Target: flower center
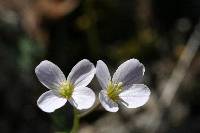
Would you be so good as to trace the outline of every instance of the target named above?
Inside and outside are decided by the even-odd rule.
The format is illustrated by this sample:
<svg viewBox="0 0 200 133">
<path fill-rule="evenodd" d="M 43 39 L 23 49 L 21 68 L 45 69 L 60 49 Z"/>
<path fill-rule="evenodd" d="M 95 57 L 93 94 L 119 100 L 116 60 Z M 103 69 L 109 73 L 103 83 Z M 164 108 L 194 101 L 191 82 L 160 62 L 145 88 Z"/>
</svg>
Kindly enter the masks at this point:
<svg viewBox="0 0 200 133">
<path fill-rule="evenodd" d="M 69 83 L 71 82 L 66 81 L 62 83 L 59 90 L 59 94 L 63 97 L 67 99 L 71 98 L 74 88 L 73 84 Z"/>
<path fill-rule="evenodd" d="M 107 93 L 108 97 L 114 101 L 117 101 L 119 99 L 119 95 L 122 91 L 122 83 L 121 82 L 117 84 L 110 82 L 109 82 L 107 90 Z"/>
</svg>

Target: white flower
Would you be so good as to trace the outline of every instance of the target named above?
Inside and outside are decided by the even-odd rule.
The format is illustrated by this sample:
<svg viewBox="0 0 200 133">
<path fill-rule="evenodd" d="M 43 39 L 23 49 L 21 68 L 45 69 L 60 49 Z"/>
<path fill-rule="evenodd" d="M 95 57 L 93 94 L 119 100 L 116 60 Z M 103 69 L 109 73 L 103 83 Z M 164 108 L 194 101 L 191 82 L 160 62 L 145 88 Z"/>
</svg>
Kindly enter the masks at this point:
<svg viewBox="0 0 200 133">
<path fill-rule="evenodd" d="M 90 88 L 86 87 L 91 81 L 93 79 L 95 72 L 96 71 L 94 66 L 89 60 L 85 59 L 83 59 L 74 66 L 66 79 L 65 76 L 58 66 L 47 60 L 43 61 L 35 68 L 35 72 L 40 82 L 50 90 L 46 92 L 41 95 L 37 101 L 37 105 L 38 105 L 40 109 L 46 112 L 53 112 L 57 109 L 63 106 L 67 101 L 67 100 L 76 108 L 80 110 L 89 108 L 94 104 L 95 100 L 95 95 L 93 91 Z"/>
<path fill-rule="evenodd" d="M 103 61 L 99 60 L 97 63 L 96 70 L 96 75 L 99 82 L 102 88 L 102 89 L 99 94 L 99 98 L 100 102 L 105 109 L 110 112 L 117 112 L 119 108 L 118 109 L 118 104 L 121 104 L 128 108 L 136 108 L 141 106 L 145 104 L 148 100 L 150 95 L 150 91 L 148 87 L 143 84 L 137 84 L 137 82 L 141 80 L 144 74 L 145 69 L 143 65 L 136 59 L 131 59 L 127 61 L 120 65 L 114 74 L 112 80 L 108 69 L 106 65 Z"/>
</svg>

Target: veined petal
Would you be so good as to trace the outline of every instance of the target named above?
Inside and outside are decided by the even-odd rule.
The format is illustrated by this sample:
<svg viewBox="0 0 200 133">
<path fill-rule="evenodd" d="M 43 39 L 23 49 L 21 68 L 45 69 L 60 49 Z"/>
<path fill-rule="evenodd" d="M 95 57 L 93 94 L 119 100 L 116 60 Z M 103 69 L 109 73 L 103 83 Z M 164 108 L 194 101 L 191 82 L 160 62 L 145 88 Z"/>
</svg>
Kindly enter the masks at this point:
<svg viewBox="0 0 200 133">
<path fill-rule="evenodd" d="M 74 66 L 69 74 L 69 75 L 67 79 L 69 81 L 76 87 L 82 87 L 80 86 L 84 87 L 88 85 L 90 83 L 94 76 L 95 72 L 96 71 L 94 66 L 89 60 L 85 59 L 83 59 Z"/>
<path fill-rule="evenodd" d="M 117 112 L 119 110 L 118 105 L 118 104 L 110 99 L 107 95 L 105 90 L 101 90 L 99 94 L 99 98 L 100 102 L 105 109 L 106 110 L 110 112 Z"/>
<path fill-rule="evenodd" d="M 136 108 L 141 106 L 145 104 L 148 100 L 150 95 L 150 91 L 148 87 L 146 85 L 140 84 L 134 84 L 133 86 L 123 91 L 119 94 L 120 100 L 121 98 L 120 102 L 125 106 L 128 108 Z"/>
<path fill-rule="evenodd" d="M 142 63 L 141 63 L 136 59 L 131 59 L 127 61 L 120 65 L 114 74 L 113 77 L 112 81 L 115 83 L 117 83 L 122 82 L 124 87 L 126 88 L 131 86 L 135 83 L 136 83 L 141 80 L 144 74 L 145 69 Z"/>
<path fill-rule="evenodd" d="M 63 73 L 58 66 L 49 61 L 45 60 L 46 61 L 42 61 L 35 69 L 35 72 L 40 82 L 45 86 L 50 89 L 58 89 L 58 88 L 62 82 L 66 80 L 66 79 Z"/>
<path fill-rule="evenodd" d="M 102 89 L 106 89 L 108 85 L 108 84 L 111 79 L 110 73 L 106 64 L 101 60 L 99 60 L 98 62 L 97 60 L 96 70 L 96 74 L 99 84 L 101 85 Z"/>
<path fill-rule="evenodd" d="M 70 99 L 69 100 L 70 103 L 79 110 L 88 109 L 93 106 L 93 105 L 95 101 L 95 94 L 90 88 L 86 87 L 77 87 L 79 88 L 75 88 L 73 94 L 72 93 L 72 98 Z"/>
<path fill-rule="evenodd" d="M 51 90 L 49 91 L 48 91 L 42 94 L 37 101 L 37 104 L 39 108 L 45 112 L 49 113 L 53 112 L 57 109 L 63 106 L 67 101 L 66 99 L 59 97 Z"/>
</svg>

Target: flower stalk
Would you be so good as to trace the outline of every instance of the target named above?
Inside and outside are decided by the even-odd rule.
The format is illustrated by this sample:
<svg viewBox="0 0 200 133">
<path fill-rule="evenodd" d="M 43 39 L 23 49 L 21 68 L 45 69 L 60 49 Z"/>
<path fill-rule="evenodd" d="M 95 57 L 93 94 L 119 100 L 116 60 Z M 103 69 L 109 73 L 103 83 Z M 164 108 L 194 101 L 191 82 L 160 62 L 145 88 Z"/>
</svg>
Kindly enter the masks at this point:
<svg viewBox="0 0 200 133">
<path fill-rule="evenodd" d="M 74 107 L 73 111 L 74 110 L 73 114 L 74 112 L 73 125 L 71 132 L 69 133 L 78 133 L 79 126 L 80 120 L 80 118 L 78 114 L 78 109 L 77 111 Z"/>
</svg>

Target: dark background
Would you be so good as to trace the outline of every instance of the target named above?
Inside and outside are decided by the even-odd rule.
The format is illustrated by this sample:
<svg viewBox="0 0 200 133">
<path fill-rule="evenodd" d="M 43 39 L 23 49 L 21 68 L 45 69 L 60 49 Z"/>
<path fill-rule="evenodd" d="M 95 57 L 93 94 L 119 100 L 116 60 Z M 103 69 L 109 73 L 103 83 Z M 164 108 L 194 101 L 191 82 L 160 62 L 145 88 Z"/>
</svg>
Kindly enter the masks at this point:
<svg viewBox="0 0 200 133">
<path fill-rule="evenodd" d="M 169 133 L 199 133 L 200 129 L 199 125 L 200 121 L 200 69 L 200 54 L 198 50 L 190 60 L 191 64 L 187 63 L 189 55 L 194 52 L 186 53 L 185 60 L 180 67 L 189 65 L 185 72 L 184 77 L 175 89 L 174 96 L 168 106 L 165 106 L 160 99 L 161 95 L 165 88 L 165 85 L 171 77 L 183 52 L 187 45 L 192 33 L 196 30 L 195 26 L 199 23 L 200 9 L 200 0 L 79 0 L 0 0 L 0 99 L 1 103 L 0 114 L 0 133 L 57 133 L 61 132 L 65 133 L 69 131 L 72 125 L 73 118 L 71 105 L 68 105 L 50 114 L 41 111 L 37 106 L 36 102 L 39 96 L 47 90 L 37 79 L 33 69 L 43 60 L 47 59 L 58 65 L 67 76 L 71 69 L 78 61 L 86 58 L 95 64 L 97 60 L 101 59 L 105 62 L 113 73 L 120 64 L 130 58 L 138 58 L 145 66 L 146 70 L 144 79 L 144 83 L 151 89 L 152 94 L 148 103 L 143 107 L 136 109 L 121 109 L 116 113 L 110 113 L 105 111 L 102 107 L 98 107 L 95 111 L 81 119 L 80 133 L 143 133 L 148 132 Z M 98 96 L 99 86 L 95 79 L 90 85 Z M 194 47 L 198 48 L 198 44 Z"/>
</svg>

